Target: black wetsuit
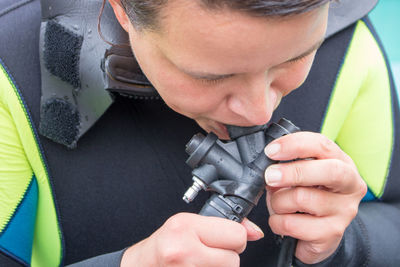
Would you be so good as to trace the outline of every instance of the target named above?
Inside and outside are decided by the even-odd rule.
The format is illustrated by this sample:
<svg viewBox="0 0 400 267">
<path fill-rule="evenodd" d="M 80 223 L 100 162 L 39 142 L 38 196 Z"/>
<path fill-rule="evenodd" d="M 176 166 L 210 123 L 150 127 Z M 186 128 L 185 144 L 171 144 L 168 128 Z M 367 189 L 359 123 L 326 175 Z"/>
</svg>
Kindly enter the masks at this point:
<svg viewBox="0 0 400 267">
<path fill-rule="evenodd" d="M 0 3 L 0 59 L 4 70 L 0 72 L 15 86 L 17 94 L 23 97 L 20 102 L 27 112 L 27 120 L 31 121 L 33 135 L 36 139 L 50 183 L 61 241 L 60 265 L 67 265 L 110 252 L 119 251 L 149 236 L 164 223 L 166 219 L 179 212 L 198 212 L 209 195 L 203 192 L 190 206 L 182 201 L 182 195 L 191 183 L 191 169 L 185 165 L 186 158 L 185 145 L 192 135 L 202 131 L 195 122 L 172 111 L 160 100 L 139 100 L 117 95 L 114 103 L 100 119 L 78 142 L 78 146 L 71 150 L 36 133 L 40 118 L 41 79 L 38 53 L 40 16 L 39 1 L 16 1 L 7 0 Z M 399 263 L 400 257 L 397 246 L 400 242 L 400 118 L 398 101 L 391 77 L 379 73 L 387 73 L 386 67 L 375 70 L 371 68 L 366 71 L 376 71 L 386 82 L 378 89 L 388 95 L 376 109 L 380 110 L 385 106 L 390 105 L 389 116 L 376 119 L 378 130 L 385 132 L 390 131 L 388 144 L 382 149 L 382 157 L 379 151 L 374 157 L 386 159 L 373 174 L 378 178 L 365 176 L 370 190 L 366 200 L 360 206 L 359 213 L 347 230 L 338 251 L 325 262 L 314 266 L 394 266 Z M 366 17 L 330 37 L 319 50 L 307 81 L 298 89 L 284 99 L 275 113 L 273 120 L 285 116 L 304 130 L 324 133 L 333 138 L 347 152 L 360 161 L 360 173 L 364 177 L 365 158 L 357 155 L 349 145 L 355 113 L 353 107 L 364 104 L 359 99 L 370 92 L 367 88 L 371 81 L 360 82 L 351 103 L 341 102 L 342 94 L 351 94 L 353 87 L 344 93 L 339 80 L 350 80 L 342 73 L 356 67 L 352 55 L 359 49 L 366 49 L 356 42 L 374 31 Z M 263 200 L 248 217 L 263 229 L 265 237 L 259 241 L 248 243 L 247 249 L 241 256 L 241 266 L 275 266 L 279 249 L 277 239 L 268 226 L 268 213 Z M 40 265 L 40 244 L 34 242 L 35 264 L 18 254 L 17 247 L 6 247 L 8 243 L 2 240 L 6 233 L 18 235 L 10 225 L 18 216 L 18 207 L 22 207 L 23 197 L 11 218 L 0 231 L 0 266 L 17 266 L 21 264 Z M 381 141 L 367 122 L 354 138 L 359 140 L 364 132 L 370 145 L 365 147 L 359 154 L 373 150 Z M 33 168 L 33 175 L 25 196 L 34 189 L 43 192 L 43 174 L 35 171 L 34 165 L 27 156 L 27 164 Z M 91 259 L 80 266 L 97 266 L 101 263 L 112 262 L 118 264 L 122 252 Z M 5 103 L 8 97 L 0 97 L 4 109 L 12 115 L 0 117 L 0 121 L 15 121 L 15 128 L 18 133 L 19 123 Z M 342 104 L 350 108 L 341 125 L 336 125 L 341 115 L 334 107 Z M 0 149 L 2 159 L 7 158 L 8 154 Z M 21 134 L 21 148 L 27 150 Z M 0 169 L 0 183 L 6 175 Z M 380 126 L 379 120 L 389 123 Z"/>
</svg>

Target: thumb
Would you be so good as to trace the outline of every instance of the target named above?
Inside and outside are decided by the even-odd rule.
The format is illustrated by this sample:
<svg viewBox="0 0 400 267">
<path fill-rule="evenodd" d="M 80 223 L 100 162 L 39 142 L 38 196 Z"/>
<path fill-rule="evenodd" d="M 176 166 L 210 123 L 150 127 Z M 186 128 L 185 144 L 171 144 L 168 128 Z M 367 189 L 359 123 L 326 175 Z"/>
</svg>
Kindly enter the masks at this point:
<svg viewBox="0 0 400 267">
<path fill-rule="evenodd" d="M 264 237 L 264 234 L 262 230 L 255 224 L 246 218 L 240 223 L 244 226 L 247 232 L 247 240 L 250 241 L 255 241 L 260 239 Z"/>
</svg>

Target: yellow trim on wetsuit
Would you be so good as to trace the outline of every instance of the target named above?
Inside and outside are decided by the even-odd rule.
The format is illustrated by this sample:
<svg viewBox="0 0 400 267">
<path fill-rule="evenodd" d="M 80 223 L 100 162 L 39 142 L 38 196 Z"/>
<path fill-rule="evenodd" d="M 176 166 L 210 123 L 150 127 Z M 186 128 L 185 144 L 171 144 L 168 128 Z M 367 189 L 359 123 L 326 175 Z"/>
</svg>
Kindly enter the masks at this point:
<svg viewBox="0 0 400 267">
<path fill-rule="evenodd" d="M 5 92 L 2 78 L 4 77 L 0 75 L 0 158 L 0 234 L 4 231 L 6 226 L 9 222 L 15 211 L 23 198 L 32 178 L 33 173 L 25 154 L 25 152 L 20 141 L 14 122 L 8 109 L 3 101 Z"/>
<path fill-rule="evenodd" d="M 367 183 L 369 188 L 376 197 L 382 196 L 388 173 L 393 146 L 393 125 L 392 120 L 386 118 L 392 118 L 391 89 L 389 76 L 384 57 L 377 42 L 364 22 L 360 20 L 355 29 L 354 35 L 347 52 L 344 63 L 338 76 L 321 132 L 333 140 L 353 159 L 357 166 L 360 174 Z"/>
<path fill-rule="evenodd" d="M 0 127 L 6 131 L 0 131 L 0 142 L 5 150 L 1 154 L 12 160 L 9 165 L 5 163 L 1 165 L 0 179 L 9 181 L 7 186 L 0 186 L 6 188 L 17 194 L 15 198 L 18 200 L 22 197 L 21 192 L 25 192 L 33 173 L 35 174 L 38 184 L 39 190 L 38 204 L 32 252 L 31 266 L 45 267 L 48 266 L 60 266 L 62 254 L 61 235 L 58 224 L 56 211 L 48 175 L 40 149 L 38 145 L 28 112 L 26 110 L 22 99 L 14 83 L 4 67 L 0 63 Z M 6 209 L 1 208 L 1 219 L 11 217 L 15 209 L 16 200 L 14 198 L 12 205 Z M 0 200 L 2 202 L 8 197 L 1 195 Z M 18 186 L 13 186 L 12 183 L 19 184 Z"/>
</svg>

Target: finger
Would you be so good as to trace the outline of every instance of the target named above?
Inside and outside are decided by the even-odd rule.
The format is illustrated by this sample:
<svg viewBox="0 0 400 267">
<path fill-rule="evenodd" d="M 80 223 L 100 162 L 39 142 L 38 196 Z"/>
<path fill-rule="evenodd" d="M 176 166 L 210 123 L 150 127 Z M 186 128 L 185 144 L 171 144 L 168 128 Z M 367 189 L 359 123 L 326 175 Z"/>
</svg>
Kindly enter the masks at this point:
<svg viewBox="0 0 400 267">
<path fill-rule="evenodd" d="M 269 217 L 269 224 L 273 232 L 278 235 L 290 236 L 300 240 L 307 241 L 322 242 L 333 239 L 342 237 L 345 230 L 349 223 L 350 222 L 343 219 L 332 219 L 335 217 L 317 217 L 307 214 L 300 214 L 297 213 L 293 214 L 280 215 L 276 214 Z"/>
<path fill-rule="evenodd" d="M 270 186 L 279 187 L 302 186 L 323 186 L 334 192 L 347 193 L 352 193 L 360 191 L 360 195 L 364 192 L 363 188 L 364 184 L 356 169 L 344 162 L 336 159 L 325 159 L 323 160 L 308 160 L 296 161 L 288 163 L 275 164 L 268 167 L 265 173 L 266 183 Z"/>
<path fill-rule="evenodd" d="M 266 205 L 270 216 L 271 215 L 275 214 L 275 213 L 273 209 L 272 210 L 271 201 L 271 196 L 274 192 L 278 190 L 280 188 L 277 188 L 271 187 L 267 185 L 266 188 Z"/>
<path fill-rule="evenodd" d="M 337 194 L 311 187 L 298 187 L 294 188 L 286 188 L 283 190 L 279 190 L 271 195 L 271 207 L 276 214 L 285 214 L 299 212 L 307 213 L 318 217 L 338 214 L 346 203 L 347 198 L 340 196 L 339 198 Z"/>
<path fill-rule="evenodd" d="M 200 255 L 205 255 L 202 257 L 197 257 L 193 259 L 195 263 L 193 266 L 212 267 L 240 267 L 240 259 L 239 254 L 231 250 L 227 250 L 216 248 L 212 248 L 204 246 L 203 247 Z"/>
<path fill-rule="evenodd" d="M 202 243 L 209 247 L 226 249 L 229 250 L 233 250 L 239 253 L 243 252 L 246 247 L 247 241 L 247 233 L 246 228 L 242 225 L 236 222 L 221 218 L 213 217 L 202 216 L 195 228 L 195 230 L 199 238 Z"/>
<path fill-rule="evenodd" d="M 200 242 L 188 242 L 183 238 L 170 239 L 172 238 L 163 241 L 169 242 L 163 244 L 161 249 L 159 249 L 157 257 L 159 261 L 157 266 L 161 265 L 164 266 L 202 266 L 206 267 L 213 266 L 217 267 L 222 266 L 239 266 L 239 258 L 238 253 L 232 250 L 227 250 L 219 248 L 215 248 L 209 247 Z"/>
<path fill-rule="evenodd" d="M 299 132 L 286 135 L 275 140 L 266 146 L 265 152 L 267 156 L 275 160 L 285 161 L 286 160 L 291 160 L 299 158 L 305 159 L 306 158 L 314 158 L 321 159 L 336 158 L 352 164 L 354 163 L 349 156 L 345 153 L 332 141 L 323 135 L 318 133 L 308 132 Z"/>
<path fill-rule="evenodd" d="M 206 246 L 231 250 L 234 250 L 238 252 L 242 252 L 246 246 L 247 240 L 247 232 L 244 226 L 236 222 L 223 218 L 203 216 L 201 215 L 189 213 L 179 213 L 169 218 L 159 230 L 167 236 L 167 239 L 184 239 L 189 237 L 197 239 Z"/>
<path fill-rule="evenodd" d="M 260 239 L 264 237 L 264 234 L 262 230 L 255 224 L 246 218 L 240 223 L 246 228 L 247 234 L 247 241 L 255 241 Z"/>
</svg>

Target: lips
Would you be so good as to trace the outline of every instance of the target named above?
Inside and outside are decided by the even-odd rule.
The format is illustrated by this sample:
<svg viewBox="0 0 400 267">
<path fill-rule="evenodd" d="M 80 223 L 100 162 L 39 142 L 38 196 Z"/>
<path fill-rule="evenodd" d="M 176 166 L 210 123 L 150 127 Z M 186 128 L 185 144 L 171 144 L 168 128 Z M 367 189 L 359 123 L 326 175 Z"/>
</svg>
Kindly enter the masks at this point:
<svg viewBox="0 0 400 267">
<path fill-rule="evenodd" d="M 213 128 L 212 130 L 219 138 L 224 140 L 228 140 L 230 139 L 229 136 L 226 126 L 224 124 L 217 122 L 216 121 L 212 127 Z"/>
</svg>

